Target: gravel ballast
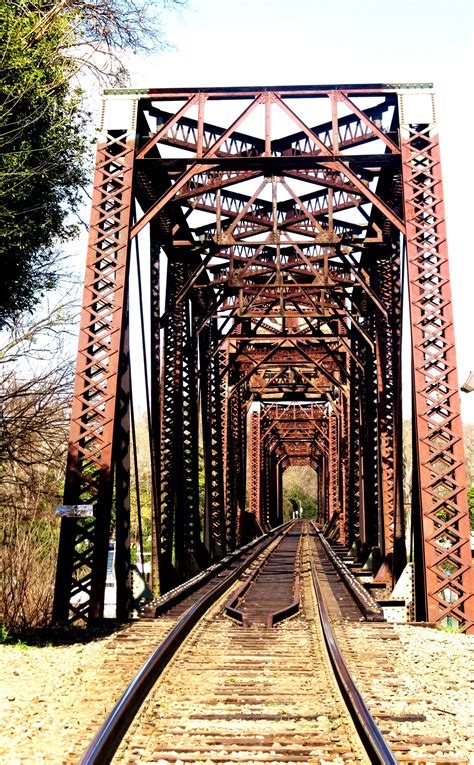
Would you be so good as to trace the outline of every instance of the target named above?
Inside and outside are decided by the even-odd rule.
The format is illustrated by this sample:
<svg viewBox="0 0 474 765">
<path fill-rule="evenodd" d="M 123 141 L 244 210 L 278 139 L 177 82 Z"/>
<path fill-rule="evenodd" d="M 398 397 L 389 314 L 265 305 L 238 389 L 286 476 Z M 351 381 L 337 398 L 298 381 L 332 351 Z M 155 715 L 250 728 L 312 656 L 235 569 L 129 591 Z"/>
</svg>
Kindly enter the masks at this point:
<svg viewBox="0 0 474 765">
<path fill-rule="evenodd" d="M 111 638 L 107 637 L 85 644 L 25 648 L 8 645 L 0 645 L 0 668 L 2 679 L 0 694 L 0 763 L 7 765 L 47 763 L 51 765 L 77 762 L 78 755 L 87 745 L 95 727 L 91 720 L 103 719 L 139 665 L 132 652 L 127 653 L 130 660 L 117 662 L 116 650 L 111 651 Z M 464 742 L 464 751 L 470 752 L 470 762 L 474 763 L 474 637 L 408 625 L 397 625 L 396 629 L 404 648 L 403 664 L 406 676 L 419 693 L 421 689 L 436 711 L 446 717 L 455 739 Z M 111 694 L 104 683 L 104 668 L 106 677 L 109 666 L 115 690 Z"/>
</svg>

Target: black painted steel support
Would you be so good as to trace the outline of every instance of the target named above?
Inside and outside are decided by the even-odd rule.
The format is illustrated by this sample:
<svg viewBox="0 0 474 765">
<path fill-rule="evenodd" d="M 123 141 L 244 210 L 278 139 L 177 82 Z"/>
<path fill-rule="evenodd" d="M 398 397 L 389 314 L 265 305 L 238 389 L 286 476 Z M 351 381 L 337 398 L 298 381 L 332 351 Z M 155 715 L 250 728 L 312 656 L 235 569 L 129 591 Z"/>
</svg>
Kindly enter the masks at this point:
<svg viewBox="0 0 474 765">
<path fill-rule="evenodd" d="M 212 319 L 204 328 L 199 337 L 202 423 L 204 454 L 205 488 L 204 509 L 204 541 L 212 560 L 218 559 L 224 555 L 227 549 L 224 490 L 223 439 L 221 414 L 222 406 L 220 386 L 219 361 L 216 353 L 217 347 L 217 327 Z"/>
<path fill-rule="evenodd" d="M 115 565 L 116 587 L 116 616 L 119 621 L 126 621 L 132 611 L 133 601 L 131 574 L 130 545 L 130 375 L 129 334 L 127 329 L 124 333 L 121 355 L 119 395 L 117 397 L 117 432 L 114 439 L 115 447 L 114 461 L 115 465 Z"/>
<path fill-rule="evenodd" d="M 161 492 L 159 572 L 161 593 L 166 592 L 177 583 L 183 581 L 199 570 L 196 558 L 200 543 L 198 464 L 197 350 L 189 300 L 177 301 L 177 297 L 188 276 L 188 270 L 183 261 L 169 260 L 167 280 L 167 320 L 165 324 L 161 438 Z"/>
</svg>

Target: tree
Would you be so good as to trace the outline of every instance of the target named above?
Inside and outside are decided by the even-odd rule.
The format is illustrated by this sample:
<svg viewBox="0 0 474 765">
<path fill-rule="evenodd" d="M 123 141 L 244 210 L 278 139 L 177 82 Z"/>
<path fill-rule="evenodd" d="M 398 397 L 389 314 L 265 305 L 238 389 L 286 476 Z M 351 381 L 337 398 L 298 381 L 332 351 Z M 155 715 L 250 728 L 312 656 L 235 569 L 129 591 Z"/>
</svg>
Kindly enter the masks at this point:
<svg viewBox="0 0 474 765">
<path fill-rule="evenodd" d="M 159 17 L 155 12 L 159 3 L 148 0 L 56 0 L 0 0 L 0 97 L 2 105 L 0 120 L 0 262 L 2 270 L 0 289 L 0 329 L 25 310 L 31 310 L 44 292 L 57 284 L 56 245 L 75 235 L 77 230 L 70 215 L 79 207 L 81 186 L 86 183 L 87 175 L 84 171 L 87 140 L 78 76 L 86 68 L 110 82 L 122 81 L 125 73 L 120 54 L 124 48 L 143 49 L 160 30 Z M 179 0 L 171 0 L 171 5 L 179 4 Z"/>
<path fill-rule="evenodd" d="M 309 467 L 293 467 L 284 472 L 283 493 L 283 501 L 284 519 L 287 520 L 293 516 L 294 512 L 299 512 L 301 504 L 303 518 L 317 517 L 317 479 L 315 471 Z"/>
<path fill-rule="evenodd" d="M 0 120 L 0 259 L 3 277 L 0 289 L 0 326 L 13 316 L 32 307 L 43 291 L 55 286 L 54 239 L 64 240 L 75 232 L 68 222 L 68 211 L 76 208 L 79 200 L 78 189 L 84 179 L 82 161 L 85 145 L 77 97 L 69 93 L 68 80 L 72 72 L 70 64 L 57 52 L 70 40 L 70 31 L 64 19 L 56 17 L 45 33 L 39 27 L 43 13 L 32 6 L 10 0 L 3 0 L 0 6 L 1 84 L 2 110 Z"/>
<path fill-rule="evenodd" d="M 474 424 L 465 423 L 463 426 L 463 434 L 465 455 L 468 486 L 474 486 Z"/>
<path fill-rule="evenodd" d="M 158 8 L 183 4 L 177 0 L 0 0 L 0 268 L 0 405 L 0 620 L 15 631 L 47 622 L 52 597 L 58 525 L 52 510 L 62 497 L 73 367 L 65 357 L 64 339 L 73 321 L 71 305 L 61 305 L 32 319 L 23 315 L 32 312 L 42 295 L 58 283 L 62 255 L 59 245 L 76 233 L 73 216 L 81 201 L 82 186 L 87 182 L 88 147 L 92 137 L 86 132 L 87 118 L 80 86 L 81 78 L 92 72 L 104 84 L 123 84 L 126 73 L 122 60 L 125 50 L 158 49 L 164 45 Z M 149 498 L 144 495 L 146 536 L 149 523 Z"/>
<path fill-rule="evenodd" d="M 64 347 L 73 306 L 59 304 L 40 319 L 19 324 L 6 336 L 0 352 L 0 618 L 9 631 L 18 632 L 28 627 L 44 625 L 49 617 L 53 591 L 54 563 L 56 556 L 59 525 L 52 510 L 61 500 L 66 455 L 72 369 L 70 361 L 64 360 Z"/>
</svg>

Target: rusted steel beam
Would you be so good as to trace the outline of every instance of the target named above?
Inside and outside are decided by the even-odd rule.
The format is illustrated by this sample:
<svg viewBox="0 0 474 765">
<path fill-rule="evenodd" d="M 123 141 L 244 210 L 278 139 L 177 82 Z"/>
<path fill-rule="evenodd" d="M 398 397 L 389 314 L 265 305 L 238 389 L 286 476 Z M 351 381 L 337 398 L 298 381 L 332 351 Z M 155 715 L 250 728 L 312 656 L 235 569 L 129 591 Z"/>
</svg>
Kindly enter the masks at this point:
<svg viewBox="0 0 474 765">
<path fill-rule="evenodd" d="M 185 307 L 183 303 L 176 305 L 175 298 L 185 281 L 185 267 L 183 263 L 168 263 L 166 304 L 168 317 L 164 331 L 164 335 L 160 446 L 160 494 L 159 549 L 158 553 L 160 592 L 164 593 L 176 586 L 180 580 L 179 568 L 183 567 L 184 528 L 183 476 L 176 473 L 181 473 L 182 461 L 179 457 L 179 443 L 182 437 L 182 376 L 185 312 Z M 173 559 L 177 549 L 177 560 Z"/>
<path fill-rule="evenodd" d="M 133 608 L 133 597 L 131 577 L 131 558 L 130 553 L 131 531 L 130 496 L 130 398 L 131 394 L 128 316 L 125 322 L 127 328 L 123 333 L 120 357 L 119 382 L 119 391 L 117 397 L 117 424 L 115 454 L 115 565 L 116 587 L 116 616 L 119 621 L 126 621 Z"/>
<path fill-rule="evenodd" d="M 259 404 L 253 404 L 249 417 L 249 511 L 254 514 L 259 524 L 263 522 L 262 514 L 261 493 L 261 472 L 262 468 L 261 461 L 261 416 Z"/>
<path fill-rule="evenodd" d="M 431 104 L 420 104 L 426 113 L 416 124 L 403 121 L 405 105 L 401 99 L 401 136 L 404 203 L 407 226 L 407 261 L 412 334 L 414 421 L 414 464 L 417 492 L 413 511 L 419 513 L 422 551 L 418 550 L 417 567 L 418 581 L 417 618 L 456 625 L 469 632 L 474 630 L 474 586 L 469 535 L 469 520 L 455 347 L 443 194 L 438 136 Z"/>
<path fill-rule="evenodd" d="M 202 426 L 204 453 L 205 486 L 204 511 L 204 541 L 212 559 L 218 559 L 225 554 L 227 547 L 224 483 L 223 438 L 222 407 L 228 403 L 221 400 L 219 359 L 214 354 L 217 344 L 217 328 L 214 319 L 205 325 L 199 337 L 201 365 L 200 369 Z"/>
<path fill-rule="evenodd" d="M 128 244 L 149 224 L 151 236 L 151 433 L 153 482 L 161 485 L 161 499 L 154 490 L 161 590 L 186 577 L 205 560 L 200 539 L 198 480 L 198 416 L 202 421 L 204 492 L 204 539 L 210 558 L 218 558 L 250 533 L 245 494 L 249 486 L 248 508 L 255 515 L 254 529 L 282 521 L 282 472 L 295 464 L 317 468 L 320 521 L 339 515 L 331 531 L 349 545 L 357 538 L 393 558 L 395 580 L 404 563 L 401 475 L 400 334 L 402 304 L 399 255 L 400 234 L 407 234 L 415 387 L 415 491 L 420 497 L 415 555 L 419 615 L 439 621 L 452 620 L 467 630 L 472 616 L 467 517 L 439 159 L 432 117 L 411 120 L 416 98 L 432 104 L 424 86 L 346 84 L 337 86 L 171 89 L 114 93 L 107 108 L 116 112 L 137 99 L 137 147 L 126 130 L 111 130 L 99 150 L 74 415 L 66 493 L 76 504 L 92 498 L 97 506 L 93 520 L 65 520 L 61 539 L 56 612 L 63 615 L 70 606 L 73 619 L 100 617 L 112 492 L 116 488 L 120 506 L 120 600 L 127 611 L 124 575 L 128 555 L 126 281 Z M 164 289 L 159 283 L 160 249 L 169 260 L 165 312 L 159 315 Z M 306 105 L 316 98 L 320 123 L 308 122 Z M 129 225 L 133 189 L 139 217 Z M 277 133 L 283 117 L 290 129 L 287 135 Z M 378 100 L 367 108 L 367 96 Z"/>
<path fill-rule="evenodd" d="M 339 481 L 340 450 L 339 445 L 339 432 L 338 421 L 336 413 L 332 411 L 328 415 L 329 431 L 328 477 L 329 518 L 332 518 L 335 514 L 339 515 L 340 510 L 339 493 L 340 486 Z"/>
<path fill-rule="evenodd" d="M 400 280 L 400 262 L 398 242 L 396 237 L 395 242 L 383 253 L 374 256 L 371 267 L 372 283 L 388 312 L 387 318 L 376 312 L 375 322 L 376 326 L 379 456 L 380 489 L 379 500 L 382 512 L 383 536 L 382 555 L 387 559 L 396 580 L 401 573 L 406 563 L 406 554 L 402 494 L 401 449 L 402 429 L 400 393 L 401 387 L 401 306 L 402 298 Z"/>
<path fill-rule="evenodd" d="M 55 622 L 89 622 L 102 618 L 110 531 L 114 465 L 116 457 L 117 431 L 120 427 L 118 411 L 118 397 L 120 392 L 121 356 L 126 313 L 129 241 L 135 142 L 134 123 L 129 127 L 106 131 L 97 147 L 90 228 L 71 419 L 64 499 L 65 505 L 94 504 L 94 519 L 62 518 L 53 614 Z"/>
<path fill-rule="evenodd" d="M 391 93 L 396 94 L 401 91 L 423 90 L 432 89 L 433 83 L 398 83 L 390 83 L 324 84 L 299 86 L 289 85 L 244 87 L 240 86 L 223 87 L 175 88 L 125 89 L 105 89 L 105 95 L 123 95 L 135 98 L 140 98 L 154 100 L 169 100 L 173 101 L 192 97 L 197 91 L 210 99 L 235 100 L 246 99 L 258 93 L 265 95 L 269 91 L 274 91 L 283 96 L 298 98 L 311 98 L 324 97 L 330 95 L 334 92 L 342 91 L 348 94 L 363 96 Z"/>
<path fill-rule="evenodd" d="M 246 422 L 243 391 L 240 387 L 236 394 L 228 400 L 229 411 L 228 420 L 227 454 L 226 469 L 226 504 L 227 536 L 229 548 L 233 550 L 241 542 L 242 528 L 242 516 L 245 509 L 246 494 L 245 490 L 246 482 Z"/>
</svg>

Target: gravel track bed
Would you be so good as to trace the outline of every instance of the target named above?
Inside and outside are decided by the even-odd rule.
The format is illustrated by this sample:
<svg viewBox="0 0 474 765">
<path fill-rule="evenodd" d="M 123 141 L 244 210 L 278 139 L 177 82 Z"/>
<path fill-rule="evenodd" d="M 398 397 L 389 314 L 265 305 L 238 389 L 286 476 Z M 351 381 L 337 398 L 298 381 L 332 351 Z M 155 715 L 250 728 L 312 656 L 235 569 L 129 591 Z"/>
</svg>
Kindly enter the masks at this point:
<svg viewBox="0 0 474 765">
<path fill-rule="evenodd" d="M 317 567 L 323 592 L 340 648 L 357 685 L 370 711 L 400 763 L 450 763 L 454 765 L 474 764 L 474 637 L 415 625 L 397 625 L 381 622 L 368 623 L 355 617 L 349 594 L 339 588 L 339 577 L 326 559 L 321 543 L 316 542 Z"/>
<path fill-rule="evenodd" d="M 162 640 L 174 623 L 166 619 L 156 621 L 145 621 L 132 626 L 112 637 L 103 638 L 83 645 L 65 645 L 54 647 L 33 647 L 26 649 L 13 646 L 0 646 L 0 671 L 2 678 L 0 694 L 0 761 L 1 765 L 76 763 L 87 743 L 130 681 L 158 643 Z"/>
<path fill-rule="evenodd" d="M 172 618 L 162 617 L 158 620 L 137 623 L 119 633 L 84 644 L 28 648 L 0 645 L 0 765 L 76 764 L 93 734 L 143 662 L 176 621 Z M 340 618 L 337 631 L 345 637 L 347 660 L 356 655 L 361 690 L 377 690 L 376 698 L 371 703 L 389 740 L 396 741 L 406 729 L 412 735 L 438 737 L 439 744 L 436 750 L 429 746 L 430 752 L 424 762 L 474 763 L 474 672 L 474 637 L 408 625 L 384 626 L 347 622 L 345 626 Z M 367 656 L 369 644 L 376 653 L 376 634 L 385 633 L 383 652 L 387 650 L 386 669 L 375 678 Z M 332 616 L 337 618 L 337 598 L 333 598 Z M 410 762 L 410 751 L 398 755 Z M 299 725 L 294 730 L 296 744 Z"/>
<path fill-rule="evenodd" d="M 11 646 L 0 646 L 0 672 L 2 679 L 0 694 L 0 764 L 5 765 L 36 765 L 40 763 L 77 763 L 79 755 L 85 747 L 85 727 L 91 734 L 95 726 L 93 722 L 104 718 L 110 707 L 96 678 L 103 676 L 104 667 L 110 667 L 111 676 L 117 676 L 116 699 L 120 694 L 127 680 L 132 678 L 141 661 L 126 642 L 114 649 L 108 648 L 111 638 L 102 638 L 93 644 L 23 649 Z M 474 693 L 473 689 L 474 637 L 407 625 L 393 627 L 405 650 L 398 660 L 403 664 L 405 682 L 418 688 L 417 695 L 423 694 L 431 715 L 438 714 L 444 728 L 448 727 L 451 740 L 457 743 L 458 754 L 474 764 L 474 736 L 473 723 Z M 122 668 L 117 672 L 117 661 Z"/>
<path fill-rule="evenodd" d="M 338 689 L 324 649 L 322 636 L 314 619 L 314 606 L 308 566 L 303 564 L 302 613 L 270 630 L 265 627 L 266 617 L 261 607 L 257 610 L 263 623 L 253 622 L 250 628 L 242 627 L 225 617 L 222 610 L 223 598 L 188 637 L 143 705 L 140 716 L 132 725 L 113 762 L 131 765 L 196 763 L 200 765 L 249 763 L 333 763 L 337 765 L 354 765 L 368 762 Z M 270 611 L 274 604 L 267 595 Z"/>
</svg>

